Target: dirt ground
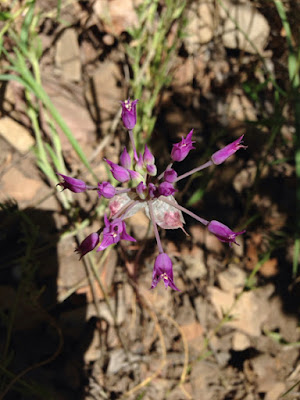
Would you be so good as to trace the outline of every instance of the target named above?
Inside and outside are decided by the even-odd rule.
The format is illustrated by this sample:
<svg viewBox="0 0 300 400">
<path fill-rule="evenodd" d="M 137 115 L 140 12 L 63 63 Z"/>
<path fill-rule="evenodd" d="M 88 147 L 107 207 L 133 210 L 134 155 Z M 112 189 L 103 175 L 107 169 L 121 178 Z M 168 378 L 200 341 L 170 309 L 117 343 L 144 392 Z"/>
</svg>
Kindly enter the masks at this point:
<svg viewBox="0 0 300 400">
<path fill-rule="evenodd" d="M 245 1 L 225 3 L 243 25 L 251 15 L 255 28 L 247 32 L 250 38 L 238 37 L 231 20 L 216 1 L 193 1 L 188 5 L 186 35 L 177 46 L 171 71 L 171 84 L 162 91 L 156 106 L 157 121 L 149 144 L 160 166 L 167 165 L 171 146 L 194 127 L 196 148 L 179 167 L 180 172 L 186 171 L 205 161 L 210 154 L 245 133 L 244 141 L 248 148 L 231 157 L 225 164 L 203 173 L 188 185 L 180 182 L 180 203 L 187 206 L 196 190 L 203 188 L 203 196 L 189 205 L 189 209 L 207 219 L 217 219 L 236 229 L 246 226 L 247 232 L 238 238 L 239 246 L 230 247 L 209 233 L 195 221 L 187 216 L 185 228 L 189 236 L 180 230 L 161 232 L 163 244 L 173 261 L 175 280 L 180 292 L 165 290 L 162 284 L 150 291 L 156 248 L 153 231 L 148 232 L 148 219 L 141 213 L 131 217 L 128 223 L 130 233 L 137 239 L 137 243 L 122 242 L 108 252 L 105 259 L 96 252 L 95 257 L 103 288 L 74 251 L 77 245 L 70 231 L 70 218 L 61 206 L 59 190 L 49 184 L 38 167 L 31 147 L 36 143 L 25 111 L 23 89 L 12 81 L 1 88 L 0 151 L 0 328 L 1 367 L 0 399 L 67 399 L 220 400 L 292 400 L 300 398 L 299 278 L 292 273 L 294 226 L 296 215 L 294 153 L 293 136 L 295 132 L 291 102 L 283 100 L 275 105 L 275 89 L 265 72 L 266 65 L 288 93 L 287 49 L 285 35 L 273 1 Z M 49 16 L 56 6 L 56 1 L 39 0 L 36 7 L 48 14 L 39 25 L 39 36 L 42 40 L 41 77 L 45 89 L 83 149 L 101 182 L 107 178 L 103 157 L 117 161 L 119 153 L 128 140 L 121 123 L 115 124 L 120 115 L 120 101 L 126 99 L 130 90 L 126 69 L 125 45 L 131 42 L 126 30 L 138 22 L 133 1 L 71 1 L 62 5 L 60 22 Z M 73 195 L 74 206 L 78 211 L 72 221 L 80 222 L 96 209 L 97 193 Z M 70 144 L 61 133 L 64 156 L 70 172 L 88 181 L 91 177 L 79 161 Z M 295 38 L 299 32 L 299 25 L 295 21 L 300 9 L 296 2 L 285 1 Z M 103 221 L 94 219 L 83 231 L 82 238 L 102 226 Z M 280 126 L 270 148 L 269 144 L 275 126 Z M 104 9 L 110 16 L 110 21 L 103 18 Z M 10 390 L 1 398 L 9 384 Z"/>
</svg>

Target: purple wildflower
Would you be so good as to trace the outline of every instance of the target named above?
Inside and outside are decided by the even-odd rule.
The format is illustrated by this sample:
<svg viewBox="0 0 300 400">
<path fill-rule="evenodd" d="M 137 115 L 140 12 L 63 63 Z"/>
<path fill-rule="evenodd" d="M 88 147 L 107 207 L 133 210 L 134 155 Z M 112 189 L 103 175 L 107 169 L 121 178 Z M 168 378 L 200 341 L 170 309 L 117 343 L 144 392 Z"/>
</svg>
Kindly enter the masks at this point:
<svg viewBox="0 0 300 400">
<path fill-rule="evenodd" d="M 228 158 L 241 148 L 247 149 L 246 148 L 248 147 L 241 144 L 241 143 L 243 139 L 244 135 L 243 135 L 229 145 L 228 145 L 216 152 L 212 155 L 211 159 L 215 165 L 218 165 L 222 163 Z"/>
<path fill-rule="evenodd" d="M 97 191 L 100 197 L 102 196 L 106 198 L 110 199 L 114 197 L 116 193 L 116 191 L 115 187 L 108 182 L 103 182 L 102 184 L 98 183 L 98 191 Z"/>
<path fill-rule="evenodd" d="M 102 241 L 96 251 L 101 251 L 121 240 L 134 241 L 136 240 L 126 232 L 126 226 L 124 220 L 136 214 L 139 210 L 143 210 L 152 223 L 159 253 L 154 264 L 151 289 L 155 288 L 160 280 L 164 280 L 164 285 L 178 291 L 173 280 L 173 267 L 171 259 L 164 251 L 158 228 L 167 229 L 174 229 L 181 228 L 185 234 L 183 212 L 201 223 L 222 242 L 238 244 L 235 238 L 246 231 L 235 232 L 220 222 L 214 220 L 210 222 L 178 204 L 173 195 L 177 191 L 174 187 L 175 183 L 214 164 L 218 165 L 222 163 L 240 148 L 246 148 L 242 143 L 243 136 L 212 155 L 211 159 L 204 163 L 179 176 L 172 167 L 174 161 L 183 161 L 194 147 L 192 139 L 193 129 L 178 143 L 173 145 L 171 153 L 172 161 L 164 172 L 153 179 L 157 172 L 157 168 L 155 164 L 155 158 L 147 146 L 138 156 L 132 129 L 136 124 L 136 105 L 138 100 L 131 101 L 127 100 L 122 103 L 122 118 L 124 125 L 129 131 L 129 137 L 133 151 L 132 160 L 125 146 L 120 156 L 120 165 L 106 159 L 112 174 L 117 181 L 124 183 L 130 181 L 130 185 L 124 188 L 116 188 L 109 182 L 98 183 L 98 186 L 88 186 L 84 181 L 59 174 L 65 180 L 57 185 L 76 193 L 88 190 L 97 190 L 99 195 L 109 199 L 110 219 L 105 215 L 104 220 L 105 225 L 103 230 Z M 99 233 L 91 233 L 80 245 L 76 250 L 80 255 L 80 259 L 99 244 Z"/>
<path fill-rule="evenodd" d="M 127 100 L 121 103 L 122 107 L 122 120 L 124 125 L 126 129 L 131 130 L 133 129 L 136 124 L 136 105 L 138 101 L 139 100 L 130 101 L 130 99 Z"/>
<path fill-rule="evenodd" d="M 220 222 L 219 222 L 215 220 L 211 220 L 207 226 L 208 230 L 216 236 L 220 241 L 229 243 L 230 245 L 233 243 L 239 245 L 236 241 L 236 236 L 240 235 L 246 232 L 246 230 L 241 231 L 239 232 L 235 232 L 233 231 L 228 227 Z"/>
<path fill-rule="evenodd" d="M 114 178 L 120 182 L 124 183 L 125 182 L 129 181 L 131 179 L 129 171 L 125 168 L 114 163 L 107 159 L 104 160 L 109 164 L 109 165 L 111 168 L 111 172 Z"/>
<path fill-rule="evenodd" d="M 86 254 L 91 251 L 98 245 L 99 241 L 99 234 L 97 233 L 92 233 L 83 240 L 82 242 L 74 251 L 81 255 L 80 256 L 79 260 Z"/>
<path fill-rule="evenodd" d="M 108 247 L 109 245 L 114 244 L 122 240 L 132 241 L 136 241 L 134 238 L 127 234 L 126 230 L 126 226 L 124 222 L 119 218 L 117 218 L 111 222 L 108 219 L 106 215 L 104 217 L 105 227 L 103 230 L 103 239 L 100 246 L 97 250 L 97 251 L 101 251 Z"/>
<path fill-rule="evenodd" d="M 62 186 L 63 188 L 63 190 L 68 189 L 75 193 L 78 193 L 86 191 L 87 189 L 86 183 L 83 181 L 75 178 L 69 177 L 65 175 L 58 173 L 56 174 L 59 175 L 63 177 L 64 181 L 57 184 L 58 186 Z"/>
<path fill-rule="evenodd" d="M 163 279 L 165 286 L 166 290 L 169 285 L 173 290 L 180 291 L 175 285 L 173 281 L 173 267 L 172 262 L 169 256 L 165 253 L 160 253 L 156 258 L 153 270 L 152 282 L 151 289 L 155 288 L 160 280 Z"/>
<path fill-rule="evenodd" d="M 182 138 L 181 142 L 174 144 L 171 153 L 171 158 L 175 161 L 180 161 L 184 160 L 191 150 L 196 148 L 193 145 L 194 141 L 191 140 L 193 133 L 193 128 L 189 133 L 186 138 Z"/>
</svg>

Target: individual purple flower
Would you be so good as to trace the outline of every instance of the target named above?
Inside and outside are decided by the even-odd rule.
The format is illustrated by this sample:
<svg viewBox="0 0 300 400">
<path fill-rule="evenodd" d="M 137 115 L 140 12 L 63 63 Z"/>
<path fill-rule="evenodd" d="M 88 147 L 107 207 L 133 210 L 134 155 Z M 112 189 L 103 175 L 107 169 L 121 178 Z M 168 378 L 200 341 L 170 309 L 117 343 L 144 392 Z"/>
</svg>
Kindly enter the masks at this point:
<svg viewBox="0 0 300 400">
<path fill-rule="evenodd" d="M 221 149 L 213 154 L 211 157 L 212 160 L 215 165 L 218 165 L 222 163 L 228 158 L 241 148 L 247 149 L 246 148 L 248 147 L 241 144 L 241 143 L 243 139 L 244 135 L 243 135 L 230 144 Z"/>
<path fill-rule="evenodd" d="M 216 236 L 220 241 L 229 243 L 231 247 L 232 243 L 234 243 L 238 245 L 239 245 L 236 241 L 236 236 L 240 235 L 246 232 L 246 230 L 241 231 L 239 232 L 235 232 L 225 225 L 215 220 L 211 220 L 207 226 L 208 230 Z"/>
<path fill-rule="evenodd" d="M 170 168 L 168 169 L 166 169 L 164 173 L 164 180 L 167 182 L 172 183 L 176 180 L 177 176 L 177 175 L 176 171 Z"/>
<path fill-rule="evenodd" d="M 115 187 L 108 182 L 104 182 L 102 183 L 98 183 L 98 191 L 97 191 L 100 197 L 102 196 L 106 198 L 110 199 L 114 197 L 116 193 L 116 191 Z"/>
<path fill-rule="evenodd" d="M 75 193 L 78 193 L 86 191 L 87 187 L 85 182 L 81 180 L 75 178 L 69 177 L 65 175 L 58 173 L 56 174 L 59 175 L 63 177 L 64 181 L 57 184 L 58 186 L 62 186 L 63 188 L 63 190 L 68 189 Z"/>
<path fill-rule="evenodd" d="M 184 160 L 190 151 L 190 150 L 194 149 L 193 143 L 196 141 L 192 141 L 193 129 L 189 132 L 189 133 L 186 138 L 182 138 L 181 142 L 174 144 L 171 153 L 171 158 L 175 161 L 180 161 Z"/>
<path fill-rule="evenodd" d="M 104 160 L 109 164 L 109 165 L 111 168 L 111 172 L 114 178 L 120 182 L 124 183 L 125 182 L 129 181 L 131 179 L 129 171 L 125 168 L 114 163 L 107 159 Z"/>
<path fill-rule="evenodd" d="M 143 160 L 145 165 L 153 165 L 155 163 L 155 159 L 153 155 L 148 148 L 146 144 L 145 147 L 145 148 L 143 156 Z"/>
<path fill-rule="evenodd" d="M 92 233 L 83 240 L 82 242 L 74 251 L 81 255 L 79 260 L 86 254 L 91 251 L 98 245 L 99 241 L 99 234 L 97 233 Z"/>
<path fill-rule="evenodd" d="M 152 281 L 151 289 L 155 288 L 160 280 L 163 279 L 165 286 L 166 290 L 169 285 L 173 290 L 180 291 L 175 285 L 173 281 L 173 267 L 172 262 L 169 256 L 165 253 L 160 253 L 156 258 L 153 270 Z"/>
<path fill-rule="evenodd" d="M 176 191 L 171 183 L 167 182 L 164 182 L 160 184 L 158 190 L 159 190 L 159 194 L 163 196 L 168 196 L 173 195 Z"/>
<path fill-rule="evenodd" d="M 131 158 L 127 151 L 126 147 L 124 147 L 124 149 L 120 156 L 120 162 L 122 166 L 123 167 L 127 169 L 131 168 Z"/>
<path fill-rule="evenodd" d="M 109 245 L 114 244 L 122 240 L 132 241 L 136 241 L 134 238 L 127 234 L 125 222 L 123 221 L 119 218 L 117 218 L 111 222 L 109 220 L 105 214 L 104 217 L 105 227 L 103 230 L 103 239 L 97 251 L 101 251 L 108 247 Z"/>
<path fill-rule="evenodd" d="M 139 100 L 130 101 L 130 99 L 127 100 L 121 103 L 122 107 L 122 120 L 124 125 L 126 129 L 131 130 L 133 129 L 136 124 L 136 105 L 138 101 Z"/>
</svg>

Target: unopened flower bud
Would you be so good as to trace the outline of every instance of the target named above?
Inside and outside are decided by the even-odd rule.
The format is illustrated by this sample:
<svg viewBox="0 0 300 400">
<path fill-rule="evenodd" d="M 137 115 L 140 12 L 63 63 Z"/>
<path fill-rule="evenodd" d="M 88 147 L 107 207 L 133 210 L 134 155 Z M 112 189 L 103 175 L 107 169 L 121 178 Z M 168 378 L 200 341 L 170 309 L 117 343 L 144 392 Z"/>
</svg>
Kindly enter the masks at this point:
<svg viewBox="0 0 300 400">
<path fill-rule="evenodd" d="M 102 183 L 98 183 L 98 191 L 97 191 L 100 197 L 102 196 L 106 198 L 110 199 L 114 197 L 116 193 L 116 191 L 115 187 L 108 182 L 104 182 Z"/>
<path fill-rule="evenodd" d="M 171 183 L 167 182 L 164 182 L 159 185 L 159 194 L 164 196 L 168 196 L 173 195 L 176 190 Z"/>
<path fill-rule="evenodd" d="M 170 168 L 171 169 L 167 169 L 164 173 L 164 180 L 167 182 L 172 183 L 176 180 L 177 176 L 177 175 L 176 171 Z"/>
<path fill-rule="evenodd" d="M 130 156 L 127 151 L 126 147 L 124 147 L 124 149 L 120 156 L 120 162 L 123 167 L 127 169 L 131 168 L 131 160 Z"/>
<path fill-rule="evenodd" d="M 157 172 L 157 168 L 155 164 L 150 164 L 152 165 L 147 165 L 146 167 L 147 173 L 151 176 L 156 176 Z"/>
<path fill-rule="evenodd" d="M 80 253 L 80 259 L 86 254 L 91 251 L 98 245 L 99 241 L 99 234 L 97 233 L 92 233 L 84 239 L 77 249 L 75 249 L 75 253 L 76 251 L 79 255 Z"/>
<path fill-rule="evenodd" d="M 151 165 L 155 163 L 155 159 L 153 155 L 148 148 L 146 144 L 145 147 L 145 148 L 143 156 L 143 160 L 145 165 L 151 164 L 149 165 Z"/>
<path fill-rule="evenodd" d="M 125 168 L 114 163 L 109 160 L 104 160 L 108 163 L 111 168 L 111 172 L 114 178 L 120 182 L 126 182 L 130 180 L 130 175 L 129 171 Z"/>
<path fill-rule="evenodd" d="M 147 197 L 148 193 L 148 189 L 146 185 L 145 186 L 144 182 L 140 182 L 136 188 L 136 191 L 140 198 L 143 200 Z"/>
</svg>

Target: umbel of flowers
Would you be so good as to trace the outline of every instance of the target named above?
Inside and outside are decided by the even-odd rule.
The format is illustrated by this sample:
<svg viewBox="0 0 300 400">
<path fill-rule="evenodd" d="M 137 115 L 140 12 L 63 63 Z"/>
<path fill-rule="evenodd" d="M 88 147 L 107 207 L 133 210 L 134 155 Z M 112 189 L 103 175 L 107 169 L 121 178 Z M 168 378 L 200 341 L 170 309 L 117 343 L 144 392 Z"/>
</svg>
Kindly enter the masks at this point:
<svg viewBox="0 0 300 400">
<path fill-rule="evenodd" d="M 109 216 L 104 216 L 104 228 L 87 236 L 76 250 L 79 254 L 81 259 L 84 255 L 93 250 L 98 246 L 97 251 L 101 251 L 113 244 L 117 243 L 121 240 L 132 241 L 137 241 L 126 232 L 125 220 L 143 208 L 152 223 L 159 253 L 154 264 L 151 289 L 155 288 L 159 281 L 163 280 L 165 287 L 169 286 L 175 290 L 179 290 L 174 283 L 172 262 L 169 256 L 165 253 L 159 236 L 158 227 L 165 229 L 183 229 L 184 220 L 183 213 L 189 215 L 207 227 L 208 231 L 215 235 L 221 242 L 233 243 L 237 244 L 236 237 L 246 231 L 235 232 L 220 222 L 215 220 L 209 221 L 200 217 L 178 204 L 172 195 L 176 192 L 175 184 L 180 180 L 209 166 L 222 164 L 225 160 L 241 148 L 247 148 L 242 144 L 243 136 L 213 154 L 210 160 L 182 175 L 178 176 L 173 166 L 174 163 L 183 161 L 194 147 L 192 139 L 193 129 L 178 143 L 174 144 L 171 153 L 171 162 L 161 174 L 157 176 L 157 170 L 154 156 L 146 145 L 142 153 L 137 153 L 132 131 L 136 124 L 136 108 L 138 100 L 131 101 L 129 99 L 121 103 L 122 107 L 122 119 L 124 126 L 128 131 L 133 151 L 132 158 L 125 147 L 117 164 L 105 159 L 114 178 L 121 183 L 131 182 L 131 188 L 114 187 L 109 181 L 102 182 L 95 186 L 87 185 L 84 181 L 60 174 L 63 179 L 58 185 L 75 193 L 84 192 L 88 190 L 97 190 L 99 197 L 110 199 L 109 206 Z"/>
</svg>

